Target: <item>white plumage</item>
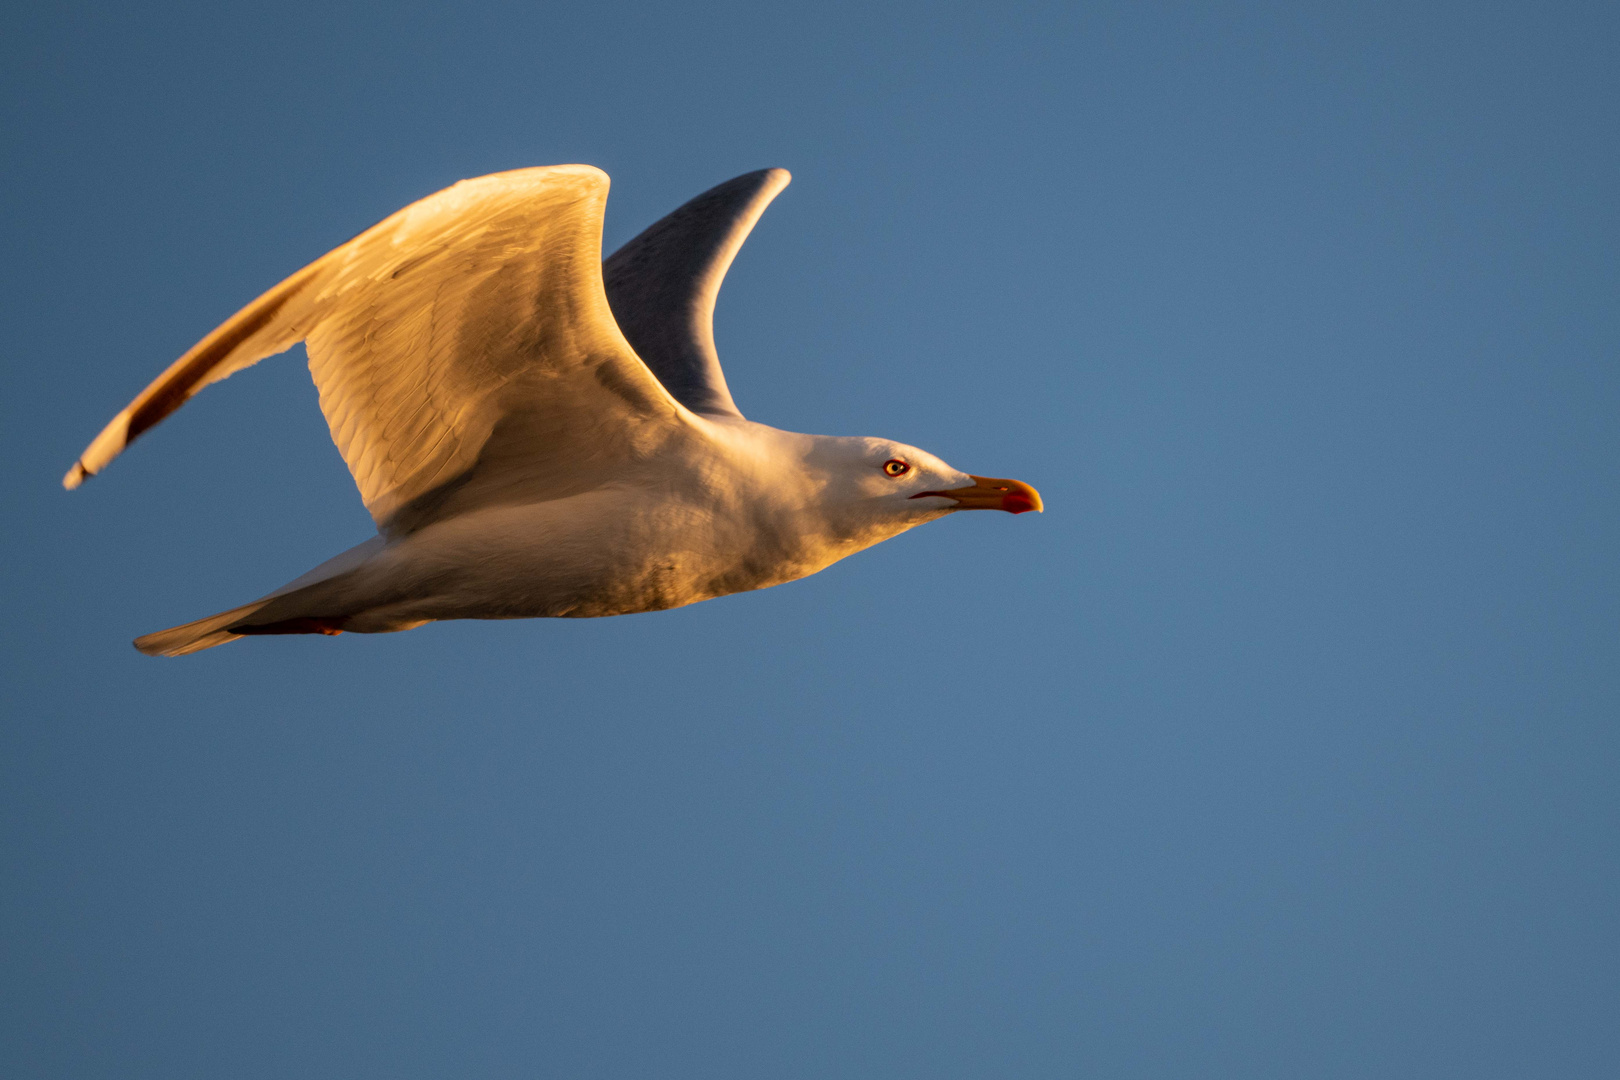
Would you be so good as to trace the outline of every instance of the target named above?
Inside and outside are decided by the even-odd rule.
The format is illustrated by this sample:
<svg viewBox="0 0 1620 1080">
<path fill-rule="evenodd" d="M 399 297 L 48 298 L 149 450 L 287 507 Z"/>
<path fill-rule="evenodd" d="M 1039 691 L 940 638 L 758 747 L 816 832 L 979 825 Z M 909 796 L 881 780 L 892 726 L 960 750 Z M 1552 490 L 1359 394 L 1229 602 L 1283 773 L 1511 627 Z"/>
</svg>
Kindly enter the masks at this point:
<svg viewBox="0 0 1620 1080">
<path fill-rule="evenodd" d="M 519 170 L 462 182 L 411 205 L 288 278 L 205 337 L 114 418 L 63 479 L 73 489 L 206 385 L 303 340 L 331 432 L 380 534 L 255 603 L 136 640 L 143 653 L 178 656 L 253 633 L 393 632 L 438 619 L 610 615 L 667 608 L 802 577 L 906 529 L 960 508 L 1041 509 L 1035 490 L 1018 482 L 968 476 L 923 451 L 887 440 L 801 435 L 747 421 L 732 402 L 713 347 L 712 313 L 721 278 L 764 207 L 789 181 L 783 169 L 748 174 L 706 192 L 651 227 L 602 264 L 599 245 L 609 178 L 594 167 L 573 165 Z"/>
</svg>

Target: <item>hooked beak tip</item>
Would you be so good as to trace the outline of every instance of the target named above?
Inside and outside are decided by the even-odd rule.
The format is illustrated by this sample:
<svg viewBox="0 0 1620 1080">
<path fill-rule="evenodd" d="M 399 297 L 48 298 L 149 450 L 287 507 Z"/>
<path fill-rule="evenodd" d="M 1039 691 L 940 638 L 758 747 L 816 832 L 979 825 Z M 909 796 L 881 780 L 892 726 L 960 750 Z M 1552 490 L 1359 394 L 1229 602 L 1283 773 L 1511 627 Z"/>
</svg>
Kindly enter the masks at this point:
<svg viewBox="0 0 1620 1080">
<path fill-rule="evenodd" d="M 1010 493 L 1003 497 L 1001 509 L 1014 515 L 1032 511 L 1040 512 L 1042 508 L 1037 506 L 1032 500 L 1022 494 Z"/>
</svg>

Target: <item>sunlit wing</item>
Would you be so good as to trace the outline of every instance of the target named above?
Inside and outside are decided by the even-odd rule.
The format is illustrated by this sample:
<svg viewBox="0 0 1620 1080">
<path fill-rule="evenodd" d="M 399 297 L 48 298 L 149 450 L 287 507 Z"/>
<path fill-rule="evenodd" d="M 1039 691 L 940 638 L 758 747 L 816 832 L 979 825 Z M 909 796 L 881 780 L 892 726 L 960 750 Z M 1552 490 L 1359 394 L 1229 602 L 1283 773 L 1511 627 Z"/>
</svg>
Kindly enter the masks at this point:
<svg viewBox="0 0 1620 1080">
<path fill-rule="evenodd" d="M 601 225 L 609 183 L 607 175 L 586 165 L 517 170 L 466 181 L 412 204 L 289 278 L 250 304 L 180 358 L 107 425 L 63 481 L 70 489 L 101 470 L 129 444 L 208 384 L 306 339 L 312 371 L 332 436 L 378 526 L 413 528 L 453 504 L 567 494 L 642 452 L 686 413 L 638 358 L 616 325 L 604 292 L 600 256 Z"/>
<path fill-rule="evenodd" d="M 694 198 L 632 239 L 606 261 L 603 272 L 607 294 L 618 324 L 636 352 L 675 398 L 697 414 L 741 416 L 731 397 L 714 345 L 713 314 L 721 283 L 738 250 L 771 200 L 790 183 L 790 174 L 784 169 L 768 169 L 739 176 Z"/>
</svg>

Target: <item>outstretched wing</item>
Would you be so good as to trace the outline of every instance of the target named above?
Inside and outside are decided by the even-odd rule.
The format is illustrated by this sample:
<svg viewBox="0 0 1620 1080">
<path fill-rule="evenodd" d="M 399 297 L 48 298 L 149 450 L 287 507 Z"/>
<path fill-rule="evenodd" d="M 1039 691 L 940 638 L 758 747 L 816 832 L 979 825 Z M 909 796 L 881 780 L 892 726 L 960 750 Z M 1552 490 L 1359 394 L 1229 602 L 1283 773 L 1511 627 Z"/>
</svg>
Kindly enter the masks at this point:
<svg viewBox="0 0 1620 1080">
<path fill-rule="evenodd" d="M 770 201 L 791 181 L 785 169 L 768 169 L 736 177 L 694 198 L 632 239 L 607 260 L 603 268 L 606 292 L 614 314 L 626 338 L 671 394 L 693 412 L 741 417 L 727 387 L 714 344 L 713 313 L 721 283 L 736 254 Z"/>
<path fill-rule="evenodd" d="M 63 481 L 74 488 L 206 385 L 306 339 L 312 371 L 332 434 L 378 526 L 411 527 L 443 510 L 447 490 L 487 500 L 534 486 L 559 495 L 639 454 L 676 425 L 684 411 L 636 356 L 615 323 L 603 290 L 599 240 L 609 178 L 589 165 L 519 170 L 463 181 L 393 215 L 266 292 L 184 355 L 107 425 Z"/>
</svg>

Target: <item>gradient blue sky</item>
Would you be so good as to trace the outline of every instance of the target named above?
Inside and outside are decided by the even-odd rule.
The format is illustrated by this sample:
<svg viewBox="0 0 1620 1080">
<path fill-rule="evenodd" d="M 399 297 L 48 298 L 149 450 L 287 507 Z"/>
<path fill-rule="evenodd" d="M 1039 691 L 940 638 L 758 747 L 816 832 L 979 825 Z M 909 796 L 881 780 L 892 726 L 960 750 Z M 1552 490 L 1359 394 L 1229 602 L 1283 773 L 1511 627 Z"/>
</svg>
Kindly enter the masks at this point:
<svg viewBox="0 0 1620 1080">
<path fill-rule="evenodd" d="M 13 4 L 0 45 L 4 512 L 0 1074 L 20 1078 L 1163 1078 L 1605 1078 L 1620 1075 L 1620 302 L 1620 7 L 1602 4 L 596 4 Z M 1045 516 L 958 515 L 799 583 L 656 615 L 583 622 L 450 623 L 396 636 L 251 640 L 176 662 L 139 657 L 129 638 L 254 598 L 370 532 L 296 351 L 210 389 L 79 493 L 57 486 L 79 449 L 150 377 L 247 299 L 397 207 L 467 175 L 577 160 L 610 172 L 609 248 L 700 190 L 745 170 L 784 165 L 797 176 L 742 252 L 721 299 L 717 333 L 734 395 L 752 418 L 801 431 L 892 436 L 1044 491 Z"/>
</svg>

